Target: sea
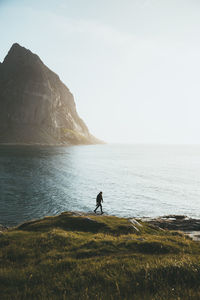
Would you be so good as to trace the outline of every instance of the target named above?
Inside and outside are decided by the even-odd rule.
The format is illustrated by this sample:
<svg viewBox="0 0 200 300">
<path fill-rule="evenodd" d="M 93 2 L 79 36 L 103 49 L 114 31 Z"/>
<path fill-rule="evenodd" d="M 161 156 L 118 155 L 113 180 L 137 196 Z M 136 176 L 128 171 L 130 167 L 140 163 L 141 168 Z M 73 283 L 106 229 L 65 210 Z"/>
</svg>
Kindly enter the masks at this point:
<svg viewBox="0 0 200 300">
<path fill-rule="evenodd" d="M 101 190 L 103 194 L 103 209 L 105 214 L 123 217 L 155 217 L 172 214 L 186 215 L 190 217 L 200 218 L 200 145 L 144 145 L 105 144 L 101 145 L 71 146 L 66 147 L 28 146 L 0 146 L 0 225 L 13 226 L 25 221 L 59 214 L 65 211 L 76 211 L 90 213 L 94 210 L 96 203 L 96 196 Z"/>
</svg>

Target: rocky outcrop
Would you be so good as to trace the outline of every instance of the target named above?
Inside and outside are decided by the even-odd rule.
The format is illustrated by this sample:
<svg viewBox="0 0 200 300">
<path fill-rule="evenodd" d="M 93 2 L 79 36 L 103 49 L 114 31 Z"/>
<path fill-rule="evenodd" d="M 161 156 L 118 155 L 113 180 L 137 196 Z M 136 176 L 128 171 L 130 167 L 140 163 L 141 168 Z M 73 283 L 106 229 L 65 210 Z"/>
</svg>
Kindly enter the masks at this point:
<svg viewBox="0 0 200 300">
<path fill-rule="evenodd" d="M 0 224 L 0 236 L 3 235 L 4 232 L 8 230 L 8 227 Z"/>
<path fill-rule="evenodd" d="M 168 230 L 182 231 L 183 232 L 190 236 L 193 240 L 198 241 L 200 241 L 200 219 L 195 219 L 182 215 L 166 215 L 168 216 L 164 216 L 156 218 L 143 218 L 141 219 L 151 225 L 161 229 Z"/>
<path fill-rule="evenodd" d="M 196 219 L 190 218 L 186 216 L 180 215 L 167 215 L 169 216 L 164 216 L 153 219 L 149 218 L 143 218 L 143 220 L 155 226 L 157 226 L 163 229 L 175 230 L 186 231 L 200 231 L 200 219 Z"/>
<path fill-rule="evenodd" d="M 86 144 L 99 143 L 100 141 L 91 135 L 83 120 L 78 116 L 73 96 L 69 90 L 61 81 L 58 76 L 47 67 L 43 63 L 38 56 L 27 49 L 15 43 L 11 48 L 4 60 L 0 65 L 0 143 L 38 144 L 58 144 L 62 145 L 69 144 Z"/>
</svg>

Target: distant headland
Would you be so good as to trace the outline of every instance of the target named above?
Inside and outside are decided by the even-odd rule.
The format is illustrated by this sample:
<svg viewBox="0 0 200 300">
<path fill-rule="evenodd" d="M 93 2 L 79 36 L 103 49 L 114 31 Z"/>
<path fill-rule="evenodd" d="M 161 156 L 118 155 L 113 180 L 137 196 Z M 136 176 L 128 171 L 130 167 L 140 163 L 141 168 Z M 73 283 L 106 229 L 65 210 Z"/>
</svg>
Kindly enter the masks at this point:
<svg viewBox="0 0 200 300">
<path fill-rule="evenodd" d="M 89 130 L 84 122 L 77 113 L 73 95 L 65 85 L 59 78 L 59 76 L 49 69 L 36 54 L 34 54 L 29 50 L 16 43 L 12 46 L 4 60 L 0 65 L 0 103 L 1 107 L 0 114 L 0 144 L 47 145 L 65 145 L 88 144 L 97 144 L 102 142 L 90 134 Z"/>
</svg>

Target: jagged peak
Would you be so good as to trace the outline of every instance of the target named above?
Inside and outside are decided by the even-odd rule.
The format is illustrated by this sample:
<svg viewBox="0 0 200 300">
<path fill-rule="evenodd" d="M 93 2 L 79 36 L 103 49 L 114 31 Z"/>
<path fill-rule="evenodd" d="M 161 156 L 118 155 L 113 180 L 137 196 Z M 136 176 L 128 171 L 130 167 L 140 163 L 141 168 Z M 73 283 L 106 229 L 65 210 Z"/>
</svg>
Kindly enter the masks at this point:
<svg viewBox="0 0 200 300">
<path fill-rule="evenodd" d="M 17 48 L 17 47 L 21 48 L 25 48 L 23 47 L 19 44 L 18 43 L 14 43 L 11 47 L 11 49 L 13 48 Z"/>
<path fill-rule="evenodd" d="M 10 61 L 22 59 L 28 59 L 26 58 L 36 61 L 36 60 L 42 62 L 39 57 L 39 56 L 33 53 L 28 49 L 24 47 L 17 43 L 14 43 L 11 47 L 3 62 L 4 63 L 6 63 Z"/>
</svg>

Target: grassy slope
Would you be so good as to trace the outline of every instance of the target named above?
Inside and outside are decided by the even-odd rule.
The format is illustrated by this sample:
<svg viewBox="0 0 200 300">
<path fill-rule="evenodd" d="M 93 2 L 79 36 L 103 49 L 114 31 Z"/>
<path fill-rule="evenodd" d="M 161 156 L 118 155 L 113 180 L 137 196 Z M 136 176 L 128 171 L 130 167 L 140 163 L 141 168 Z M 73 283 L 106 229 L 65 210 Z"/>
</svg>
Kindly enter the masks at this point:
<svg viewBox="0 0 200 300">
<path fill-rule="evenodd" d="M 26 223 L 16 228 L 11 229 L 0 236 L 0 299 L 138 299 L 200 299 L 200 244 L 192 241 L 179 233 L 160 230 L 141 222 L 142 227 L 137 225 L 139 232 L 132 226 L 128 219 L 119 218 L 110 216 L 75 216 L 71 213 L 65 213 L 55 217 L 48 217 L 41 220 Z"/>
</svg>

